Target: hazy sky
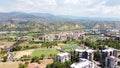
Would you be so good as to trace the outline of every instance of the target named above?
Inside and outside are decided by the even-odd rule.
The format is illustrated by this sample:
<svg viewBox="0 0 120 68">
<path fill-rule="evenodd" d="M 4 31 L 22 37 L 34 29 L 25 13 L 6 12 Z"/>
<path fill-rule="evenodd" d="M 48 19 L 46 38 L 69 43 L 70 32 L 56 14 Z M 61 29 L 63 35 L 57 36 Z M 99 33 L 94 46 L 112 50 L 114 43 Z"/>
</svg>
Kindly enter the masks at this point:
<svg viewBox="0 0 120 68">
<path fill-rule="evenodd" d="M 15 11 L 30 12 L 35 12 L 46 13 L 50 13 L 58 15 L 70 15 L 77 16 L 92 17 L 117 17 L 117 18 L 119 17 L 120 19 L 120 0 L 0 0 L 0 12 L 8 12 Z"/>
</svg>

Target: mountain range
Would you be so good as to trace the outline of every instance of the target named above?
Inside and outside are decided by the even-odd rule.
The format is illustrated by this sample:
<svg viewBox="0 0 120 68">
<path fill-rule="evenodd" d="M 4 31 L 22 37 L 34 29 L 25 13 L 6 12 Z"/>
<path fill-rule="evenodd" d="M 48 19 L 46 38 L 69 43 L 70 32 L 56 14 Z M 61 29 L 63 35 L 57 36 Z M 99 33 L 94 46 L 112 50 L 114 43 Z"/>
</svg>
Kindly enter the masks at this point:
<svg viewBox="0 0 120 68">
<path fill-rule="evenodd" d="M 55 15 L 47 13 L 32 13 L 16 12 L 0 12 L 0 30 L 25 30 L 29 31 L 27 30 L 36 31 L 42 31 L 44 27 L 42 26 L 45 26 L 45 30 L 49 31 L 64 30 L 82 29 L 85 28 L 95 28 L 99 29 L 114 28 L 118 28 L 119 30 L 120 26 L 120 18 L 107 18 L 91 17 L 81 17 L 66 15 Z"/>
</svg>

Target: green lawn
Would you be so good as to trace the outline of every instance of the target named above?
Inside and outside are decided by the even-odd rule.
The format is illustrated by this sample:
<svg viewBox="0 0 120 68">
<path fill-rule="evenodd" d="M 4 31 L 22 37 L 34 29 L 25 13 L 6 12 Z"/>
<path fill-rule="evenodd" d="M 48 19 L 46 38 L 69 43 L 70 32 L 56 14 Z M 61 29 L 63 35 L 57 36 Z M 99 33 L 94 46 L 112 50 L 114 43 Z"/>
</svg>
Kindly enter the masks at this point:
<svg viewBox="0 0 120 68">
<path fill-rule="evenodd" d="M 56 54 L 60 52 L 54 49 L 42 49 L 44 50 L 39 49 L 37 50 L 35 50 L 32 54 L 33 57 L 36 56 L 40 57 L 42 53 L 43 54 L 46 56 L 49 56 L 51 54 Z"/>
<path fill-rule="evenodd" d="M 75 49 L 78 48 L 82 48 L 76 44 L 75 44 L 73 45 L 62 46 L 62 49 L 66 51 L 70 51 Z"/>
</svg>

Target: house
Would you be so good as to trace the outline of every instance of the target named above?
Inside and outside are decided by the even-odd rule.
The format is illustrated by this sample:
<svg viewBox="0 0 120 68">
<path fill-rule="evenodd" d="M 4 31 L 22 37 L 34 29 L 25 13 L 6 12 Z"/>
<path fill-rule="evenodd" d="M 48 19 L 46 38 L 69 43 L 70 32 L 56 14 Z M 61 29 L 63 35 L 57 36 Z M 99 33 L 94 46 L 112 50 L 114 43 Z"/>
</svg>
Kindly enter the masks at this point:
<svg viewBox="0 0 120 68">
<path fill-rule="evenodd" d="M 54 35 L 55 39 L 60 39 L 60 35 L 58 34 L 56 34 Z"/>
<path fill-rule="evenodd" d="M 39 40 L 47 40 L 52 41 L 56 38 L 55 37 L 53 34 L 49 34 L 47 35 L 39 36 Z"/>
<path fill-rule="evenodd" d="M 45 36 L 39 36 L 39 40 L 45 40 Z"/>
<path fill-rule="evenodd" d="M 74 68 L 94 68 L 94 63 L 86 59 L 82 58 L 81 58 L 79 62 L 75 63 L 74 63 L 69 67 Z"/>
<path fill-rule="evenodd" d="M 64 63 L 66 61 L 71 60 L 71 55 L 69 53 L 65 52 L 66 53 L 62 52 L 58 54 L 57 55 L 56 61 Z"/>
<path fill-rule="evenodd" d="M 67 36 L 65 35 L 61 35 L 60 38 L 60 40 L 65 41 L 63 40 L 67 40 Z"/>
<path fill-rule="evenodd" d="M 71 40 L 73 35 L 71 34 L 67 34 L 67 40 Z"/>
</svg>

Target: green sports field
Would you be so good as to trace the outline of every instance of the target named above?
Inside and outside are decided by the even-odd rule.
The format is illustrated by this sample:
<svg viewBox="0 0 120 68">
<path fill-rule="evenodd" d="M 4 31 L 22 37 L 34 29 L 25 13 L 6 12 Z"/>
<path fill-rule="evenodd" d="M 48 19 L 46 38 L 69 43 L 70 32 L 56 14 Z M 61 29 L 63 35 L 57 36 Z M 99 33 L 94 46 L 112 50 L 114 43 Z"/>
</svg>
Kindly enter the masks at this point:
<svg viewBox="0 0 120 68">
<path fill-rule="evenodd" d="M 43 54 L 46 56 L 50 56 L 48 55 L 53 54 L 54 55 L 55 53 L 55 55 L 60 52 L 54 49 L 41 49 L 43 50 L 39 49 L 37 50 L 35 50 L 32 54 L 33 58 L 35 56 L 39 57 Z"/>
</svg>

